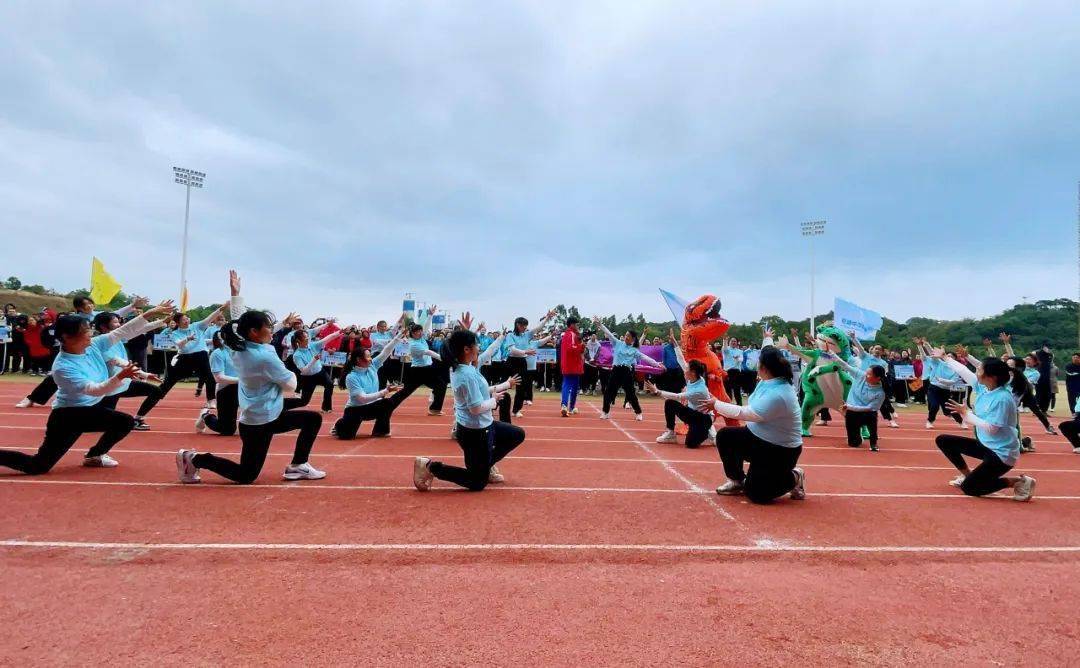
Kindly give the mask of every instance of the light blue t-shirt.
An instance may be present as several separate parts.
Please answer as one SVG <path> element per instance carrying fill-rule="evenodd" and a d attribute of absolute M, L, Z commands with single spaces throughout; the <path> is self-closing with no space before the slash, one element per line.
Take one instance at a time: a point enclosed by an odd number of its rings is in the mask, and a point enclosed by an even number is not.
<path fill-rule="evenodd" d="M 232 352 L 232 358 L 239 380 L 238 401 L 240 410 L 239 423 L 250 425 L 261 425 L 274 421 L 283 411 L 283 391 L 281 385 L 295 380 L 294 374 L 287 369 L 270 344 L 259 344 L 248 341 L 244 350 Z"/>
<path fill-rule="evenodd" d="M 797 397 L 793 386 L 784 379 L 775 378 L 759 382 L 746 403 L 755 413 L 764 419 L 759 422 L 747 422 L 747 428 L 757 437 L 775 445 L 794 448 L 802 445 L 800 412 Z"/>
<path fill-rule="evenodd" d="M 323 365 L 319 357 L 324 347 L 322 343 L 317 341 L 309 342 L 308 348 L 297 348 L 293 353 L 293 362 L 302 375 L 307 376 L 317 375 L 322 371 Z M 306 373 L 302 370 L 314 360 L 314 364 Z"/>
<path fill-rule="evenodd" d="M 378 369 L 382 366 L 382 361 L 378 358 L 373 358 L 367 368 L 355 367 L 346 377 L 346 386 L 349 396 L 345 408 L 365 405 L 361 402 L 352 397 L 354 393 L 373 394 L 379 391 Z"/>
<path fill-rule="evenodd" d="M 212 373 L 232 377 L 238 377 L 237 371 L 232 361 L 232 356 L 229 349 L 222 347 L 214 350 L 210 356 L 210 368 Z"/>
<path fill-rule="evenodd" d="M 858 368 L 864 372 L 873 366 L 878 366 L 888 370 L 888 362 L 884 359 L 875 357 L 869 354 L 867 354 L 860 357 Z"/>
<path fill-rule="evenodd" d="M 123 342 L 118 340 L 114 343 L 110 344 L 108 335 L 100 335 L 91 338 L 91 347 L 96 347 L 107 364 L 109 359 L 117 359 L 122 360 L 126 364 L 129 360 L 127 350 Z M 115 391 L 110 392 L 108 396 L 113 396 L 122 393 L 128 389 L 130 385 L 130 379 L 124 379 Z"/>
<path fill-rule="evenodd" d="M 974 415 L 998 427 L 996 434 L 976 426 L 975 432 L 978 440 L 997 455 L 1006 464 L 1012 467 L 1016 463 L 1020 450 L 1018 426 L 1018 411 L 1010 390 L 1003 386 L 990 391 L 983 384 L 977 384 L 975 389 Z"/>
<path fill-rule="evenodd" d="M 191 324 L 189 327 L 182 329 L 178 328 L 172 331 L 173 340 L 177 345 L 179 354 L 190 354 L 200 352 L 204 352 L 208 351 L 206 337 L 207 326 L 200 322 Z M 188 336 L 194 336 L 194 339 L 182 345 L 179 343 Z"/>
<path fill-rule="evenodd" d="M 371 341 L 371 355 L 376 355 L 393 339 L 393 335 L 389 330 L 385 332 L 379 332 L 377 330 L 369 332 L 369 337 Z"/>
<path fill-rule="evenodd" d="M 613 366 L 623 366 L 633 368 L 642 355 L 641 351 L 633 346 L 626 343 L 619 338 L 613 342 Z"/>
<path fill-rule="evenodd" d="M 709 390 L 706 382 L 704 378 L 699 378 L 698 380 L 688 383 L 683 391 L 687 394 L 687 403 L 688 407 L 696 411 L 703 412 L 710 412 L 715 401 Z"/>
<path fill-rule="evenodd" d="M 411 364 L 413 368 L 430 367 L 433 363 L 433 359 L 424 353 L 430 349 L 426 340 L 422 337 L 418 339 L 408 339 L 408 347 L 411 360 Z"/>
<path fill-rule="evenodd" d="M 937 366 L 937 360 L 930 358 L 925 358 L 923 361 L 923 367 L 921 375 L 921 380 L 928 382 L 933 375 L 935 367 Z"/>
<path fill-rule="evenodd" d="M 723 366 L 726 371 L 732 369 L 741 370 L 744 352 L 742 349 L 723 346 L 722 353 Z"/>
<path fill-rule="evenodd" d="M 454 407 L 457 424 L 467 428 L 482 429 L 491 425 L 493 420 L 490 409 L 477 415 L 472 414 L 469 409 L 478 406 L 492 397 L 487 382 L 476 368 L 471 365 L 459 364 L 451 374 L 451 386 L 454 397 Z"/>
<path fill-rule="evenodd" d="M 885 394 L 882 383 L 875 385 L 868 383 L 865 377 L 865 370 L 861 373 L 852 374 L 852 384 L 845 402 L 848 407 L 853 410 L 875 412 L 880 409 L 885 399 Z"/>
<path fill-rule="evenodd" d="M 518 334 L 512 331 L 507 333 L 504 339 L 505 356 L 516 358 L 509 353 L 511 347 L 521 350 L 526 350 L 532 347 L 532 335 L 527 329 L 524 333 Z M 532 360 L 533 366 L 530 368 L 535 369 L 535 358 L 533 355 Z M 526 364 L 529 364 L 529 357 L 525 357 Z"/>
<path fill-rule="evenodd" d="M 102 398 L 85 394 L 84 389 L 87 385 L 105 382 L 110 378 L 110 373 L 104 358 L 98 348 L 92 345 L 83 354 L 78 355 L 61 351 L 53 362 L 52 376 L 57 385 L 57 391 L 52 407 L 57 408 L 94 406 L 100 402 Z"/>
<path fill-rule="evenodd" d="M 942 361 L 935 360 L 936 363 L 933 369 L 930 379 L 931 384 L 947 390 L 953 390 L 963 383 L 960 377 L 949 365 Z"/>
<path fill-rule="evenodd" d="M 1028 367 L 1024 369 L 1023 374 L 1029 382 L 1033 387 L 1038 384 L 1041 374 L 1037 368 Z"/>

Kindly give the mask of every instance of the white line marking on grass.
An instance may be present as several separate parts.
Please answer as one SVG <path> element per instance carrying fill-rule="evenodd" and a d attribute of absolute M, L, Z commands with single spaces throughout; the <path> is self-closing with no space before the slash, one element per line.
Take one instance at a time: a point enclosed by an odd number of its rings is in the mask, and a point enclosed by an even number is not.
<path fill-rule="evenodd" d="M 1 548 L 76 549 L 106 550 L 223 551 L 266 551 L 413 552 L 504 552 L 527 551 L 596 552 L 717 553 L 806 553 L 829 554 L 1010 554 L 1025 553 L 1048 554 L 1080 554 L 1080 546 L 918 546 L 899 546 L 893 545 L 871 546 L 848 545 L 826 546 L 794 545 L 765 541 L 752 545 L 605 544 L 481 543 L 474 544 L 430 543 L 176 543 L 120 542 L 44 541 L 8 539 L 0 541 Z"/>

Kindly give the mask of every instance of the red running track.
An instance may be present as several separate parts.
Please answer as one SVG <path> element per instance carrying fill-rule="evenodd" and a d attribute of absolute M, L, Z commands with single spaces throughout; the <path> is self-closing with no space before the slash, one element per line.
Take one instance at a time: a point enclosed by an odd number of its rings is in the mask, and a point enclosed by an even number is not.
<path fill-rule="evenodd" d="M 0 597 L 3 663 L 320 663 L 390 665 L 423 661 L 439 665 L 498 664 L 787 663 L 885 665 L 970 662 L 1066 665 L 1080 656 L 1076 601 L 1080 600 L 1080 460 L 1060 437 L 1036 436 L 1039 452 L 1023 455 L 1018 468 L 1039 478 L 1036 500 L 968 499 L 946 484 L 954 474 L 935 448 L 918 411 L 902 414 L 903 429 L 882 431 L 881 452 L 847 448 L 839 427 L 820 429 L 804 450 L 809 499 L 758 507 L 711 491 L 724 478 L 714 450 L 654 443 L 663 423 L 658 404 L 647 401 L 644 423 L 617 411 L 610 422 L 599 421 L 592 397 L 577 417 L 560 419 L 554 399 L 543 395 L 520 421 L 529 438 L 501 467 L 508 481 L 477 494 L 442 486 L 421 495 L 411 487 L 411 458 L 420 453 L 461 461 L 448 432 L 451 418 L 424 415 L 426 397 L 413 397 L 395 415 L 393 438 L 343 442 L 320 435 L 311 460 L 330 474 L 324 482 L 281 482 L 293 440 L 279 436 L 258 484 L 242 487 L 211 479 L 196 487 L 176 484 L 173 455 L 180 446 L 236 454 L 239 439 L 192 433 L 199 404 L 182 385 L 152 415 L 153 432 L 133 433 L 112 452 L 122 466 L 104 471 L 79 467 L 87 437 L 46 477 L 0 473 L 0 502 L 5 510 L 0 552 L 6 578 Z M 37 448 L 48 409 L 10 409 L 28 387 L 0 384 L 0 447 Z M 1024 415 L 1027 434 L 1041 431 Z"/>

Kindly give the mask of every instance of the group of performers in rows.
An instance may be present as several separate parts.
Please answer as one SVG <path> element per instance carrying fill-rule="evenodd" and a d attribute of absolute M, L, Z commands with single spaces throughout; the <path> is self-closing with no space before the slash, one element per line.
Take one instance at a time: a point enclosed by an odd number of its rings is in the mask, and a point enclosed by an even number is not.
<path fill-rule="evenodd" d="M 239 436 L 242 444 L 239 462 L 186 447 L 175 456 L 179 481 L 198 484 L 205 470 L 237 483 L 254 483 L 261 471 L 273 436 L 297 431 L 293 457 L 282 476 L 287 480 L 318 480 L 327 475 L 309 461 L 324 415 L 306 408 L 318 388 L 324 388 L 322 413 L 332 412 L 330 377 L 319 353 L 350 330 L 307 328 L 293 313 L 277 324 L 268 313 L 245 309 L 237 272 L 229 272 L 230 302 L 194 324 L 167 301 L 121 324 L 122 318 L 146 304 L 142 300 L 116 313 L 96 313 L 88 299 L 55 323 L 62 346 L 51 373 L 19 406 L 43 405 L 55 393 L 42 445 L 35 454 L 0 450 L 0 465 L 30 474 L 47 473 L 85 432 L 103 434 L 85 456 L 84 466 L 117 467 L 109 451 L 133 430 L 149 430 L 146 417 L 180 379 L 197 374 L 206 386 L 207 402 L 195 421 L 195 431 Z M 673 444 L 684 429 L 686 447 L 716 446 L 728 479 L 716 489 L 720 495 L 744 494 L 753 502 L 805 498 L 805 471 L 797 466 L 804 438 L 834 410 L 843 413 L 849 446 L 878 449 L 877 414 L 886 402 L 885 367 L 878 348 L 866 352 L 853 337 L 829 324 L 816 329 L 812 346 L 805 348 L 765 328 L 758 363 L 756 385 L 743 406 L 729 400 L 722 363 L 709 344 L 728 333 L 718 298 L 706 294 L 686 306 L 676 353 L 686 384 L 675 392 L 646 380 L 644 390 L 663 398 L 666 430 L 655 440 Z M 429 344 L 430 316 L 411 323 L 404 314 L 393 327 L 382 321 L 371 332 L 373 347 L 351 347 L 337 384 L 347 393 L 346 406 L 330 433 L 342 441 L 355 438 L 364 422 L 372 422 L 371 437 L 390 438 L 392 415 L 405 399 L 423 385 L 431 389 L 428 415 L 440 416 L 448 385 L 453 393 L 452 435 L 464 453 L 464 468 L 420 456 L 414 460 L 413 483 L 422 492 L 437 478 L 475 491 L 505 479 L 496 465 L 525 440 L 525 430 L 513 424 L 530 397 L 523 382 L 535 368 L 536 347 L 547 341 L 539 333 L 555 313 L 551 311 L 532 327 L 526 318 L 516 318 L 513 329 L 489 335 L 465 314 L 436 352 Z M 930 370 L 927 379 L 963 383 L 973 391 L 974 403 L 933 392 L 929 427 L 939 408 L 975 434 L 942 434 L 936 444 L 960 474 L 951 482 L 968 495 L 981 496 L 1011 487 L 1015 500 L 1026 501 L 1034 494 L 1035 478 L 1009 475 L 1030 439 L 1021 435 L 1017 407 L 1030 401 L 1023 360 L 1012 355 L 960 362 L 954 354 L 918 340 Z M 606 420 L 620 388 L 638 420 L 644 415 L 636 391 L 635 368 L 642 364 L 663 373 L 665 365 L 641 352 L 634 330 L 617 336 L 595 318 L 593 323 L 612 345 L 612 367 L 599 417 Z M 577 318 L 568 318 L 559 339 L 562 386 L 561 416 L 575 416 L 586 347 Z M 179 351 L 161 379 L 128 359 L 123 341 L 169 326 Z M 401 381 L 383 370 L 399 344 L 407 346 L 411 363 Z M 144 398 L 134 416 L 116 410 L 124 396 Z M 1079 422 L 1070 421 L 1061 430 L 1080 454 Z M 798 360 L 801 372 L 797 378 L 791 360 Z M 972 470 L 965 457 L 979 461 Z"/>

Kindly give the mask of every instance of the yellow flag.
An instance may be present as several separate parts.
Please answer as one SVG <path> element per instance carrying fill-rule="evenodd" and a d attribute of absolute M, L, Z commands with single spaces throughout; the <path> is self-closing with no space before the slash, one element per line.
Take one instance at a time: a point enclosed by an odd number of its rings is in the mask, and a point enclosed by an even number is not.
<path fill-rule="evenodd" d="M 98 258 L 94 257 L 92 261 L 91 280 L 91 292 L 90 297 L 96 304 L 105 305 L 112 301 L 122 287 L 120 283 L 106 271 L 102 263 Z"/>
<path fill-rule="evenodd" d="M 180 300 L 179 313 L 185 313 L 188 309 L 188 291 L 185 285 L 181 293 Z"/>

